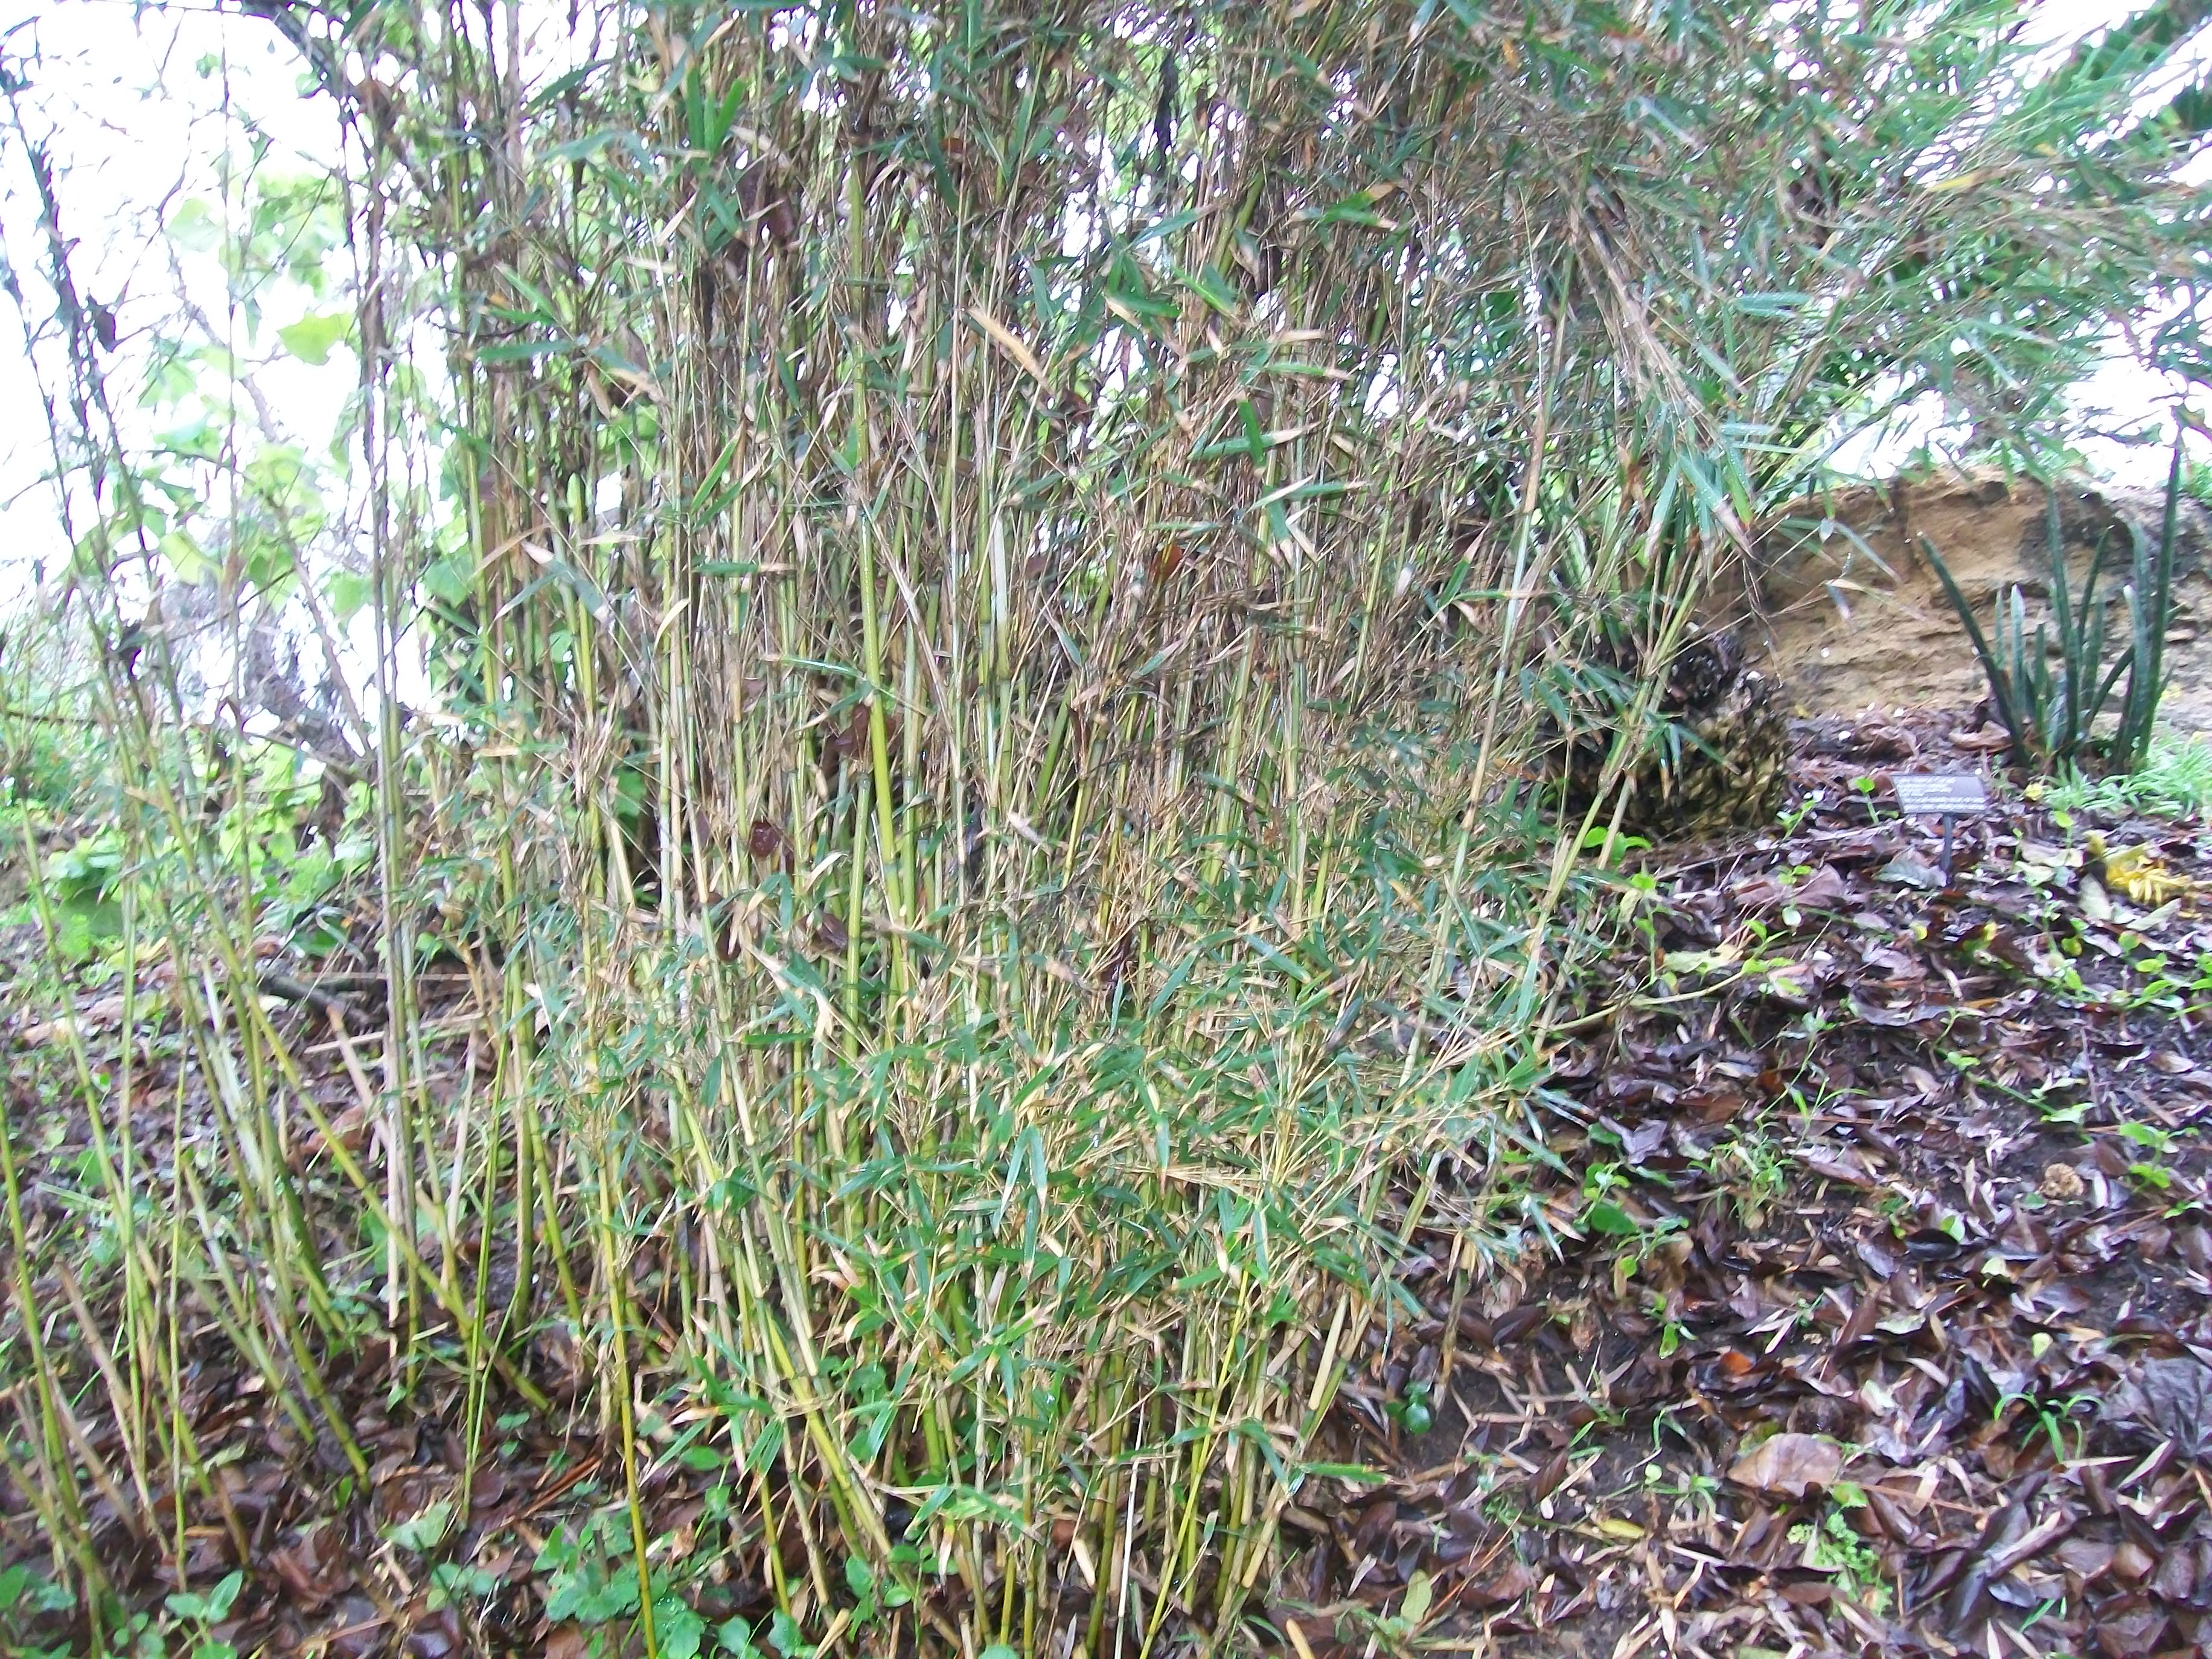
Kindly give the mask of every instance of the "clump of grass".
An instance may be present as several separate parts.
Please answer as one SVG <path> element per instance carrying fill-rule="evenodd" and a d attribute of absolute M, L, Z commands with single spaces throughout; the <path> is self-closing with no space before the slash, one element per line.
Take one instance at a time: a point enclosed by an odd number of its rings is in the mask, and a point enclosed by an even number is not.
<path fill-rule="evenodd" d="M 2131 773 L 2092 776 L 2075 770 L 2041 785 L 2041 799 L 2047 805 L 2066 811 L 2092 811 L 2115 814 L 2136 812 L 2174 818 L 2201 817 L 2212 812 L 2212 744 L 2203 734 L 2178 732 L 2166 728 L 2153 738 L 2142 768 Z"/>

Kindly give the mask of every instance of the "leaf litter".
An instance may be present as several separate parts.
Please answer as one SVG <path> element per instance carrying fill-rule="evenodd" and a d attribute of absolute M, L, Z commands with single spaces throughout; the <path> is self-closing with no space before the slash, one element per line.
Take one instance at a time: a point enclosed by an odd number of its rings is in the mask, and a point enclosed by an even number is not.
<path fill-rule="evenodd" d="M 1328 1455 L 1386 1472 L 1334 1509 L 1310 1492 L 1288 1513 L 1296 1553 L 1273 1613 L 1302 1656 L 1417 1650 L 1525 1655 L 2194 1655 L 2212 1638 L 2212 1218 L 2203 1122 L 2212 1095 L 2212 910 L 2199 903 L 2212 863 L 2205 825 L 2046 811 L 2019 787 L 1993 787 L 1987 815 L 1957 823 L 1947 882 L 1936 824 L 1898 817 L 1888 769 L 1989 769 L 1984 736 L 1936 714 L 1800 726 L 1791 828 L 1716 848 L 1659 848 L 1640 855 L 1644 949 L 1613 960 L 1551 1052 L 1552 1083 L 1530 1103 L 1556 1162 L 1519 1172 L 1520 1247 L 1469 1270 L 1468 1243 L 1498 1211 L 1496 1176 L 1468 1172 L 1463 1235 L 1420 1234 L 1401 1286 L 1420 1311 L 1376 1339 L 1329 1425 Z"/>

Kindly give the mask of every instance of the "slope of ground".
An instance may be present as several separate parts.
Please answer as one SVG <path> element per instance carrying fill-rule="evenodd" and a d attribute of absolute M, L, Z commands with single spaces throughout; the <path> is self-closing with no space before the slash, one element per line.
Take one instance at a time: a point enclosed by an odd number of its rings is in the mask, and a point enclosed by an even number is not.
<path fill-rule="evenodd" d="M 1302 1510 L 1307 1608 L 1279 1607 L 1299 1653 L 1360 1652 L 1376 1631 L 1437 1650 L 1535 1655 L 2194 1654 L 2212 1629 L 2212 1515 L 2203 1456 L 2212 1442 L 2212 1222 L 2203 1127 L 2212 1091 L 2204 1018 L 2212 999 L 2212 843 L 2201 825 L 2053 812 L 2002 788 L 1988 817 L 1961 827 L 1948 883 L 1933 830 L 1886 805 L 1887 770 L 1972 768 L 1991 739 L 1929 715 L 1884 725 L 1801 728 L 1800 815 L 1789 834 L 1649 862 L 1649 960 L 1623 963 L 1565 1036 L 1534 1112 L 1562 1162 L 1548 1188 L 1526 1194 L 1529 1249 L 1502 1271 L 1470 1274 L 1452 1235 L 1430 1234 L 1406 1285 L 1425 1311 L 1395 1344 L 1381 1340 L 1336 1420 L 1337 1454 L 1391 1471 L 1337 1514 Z M 2161 875 L 2124 888 L 2136 848 Z"/>

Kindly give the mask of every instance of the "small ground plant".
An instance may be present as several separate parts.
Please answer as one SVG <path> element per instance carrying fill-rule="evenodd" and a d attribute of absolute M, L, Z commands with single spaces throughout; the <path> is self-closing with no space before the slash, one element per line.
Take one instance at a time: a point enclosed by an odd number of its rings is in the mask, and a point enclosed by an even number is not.
<path fill-rule="evenodd" d="M 2119 652 L 2107 663 L 2109 597 L 2097 590 L 2106 568 L 2111 537 L 2099 538 L 2077 593 L 2069 568 L 2056 486 L 2046 486 L 2047 619 L 2029 626 L 2027 597 L 2018 585 L 1999 595 L 1989 635 L 1935 546 L 1923 536 L 1921 544 L 1980 662 L 1997 720 L 2008 732 L 2013 763 L 2044 775 L 2093 766 L 2100 772 L 2127 776 L 2142 768 L 2153 740 L 2156 712 L 2166 685 L 2165 641 L 2173 617 L 2172 590 L 2178 515 L 2184 475 L 2183 428 L 2176 432 L 2160 526 L 2155 539 L 2137 525 L 2125 526 L 2132 550 L 2129 579 L 2121 591 L 2127 623 Z M 2100 730 L 2116 688 L 2121 695 L 2108 726 Z"/>

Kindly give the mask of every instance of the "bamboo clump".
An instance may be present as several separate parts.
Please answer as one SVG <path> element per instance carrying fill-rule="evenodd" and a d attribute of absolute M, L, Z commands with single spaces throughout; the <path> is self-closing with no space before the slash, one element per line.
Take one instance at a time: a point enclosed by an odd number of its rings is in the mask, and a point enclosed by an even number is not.
<path fill-rule="evenodd" d="M 662 1652 L 685 1590 L 650 1494 L 685 1451 L 726 1471 L 729 1552 L 759 1566 L 764 1601 L 816 1650 L 1115 1654 L 1251 1646 L 1247 1619 L 1273 1601 L 1285 1509 L 1332 1479 L 1316 1431 L 1396 1316 L 1384 1268 L 1424 1229 L 1461 1234 L 1470 1261 L 1541 1243 L 1512 1174 L 1540 1156 L 1543 1033 L 1590 932 L 1577 860 L 1612 807 L 1554 826 L 1534 813 L 1536 720 L 1592 718 L 1561 669 L 1608 623 L 1662 665 L 1764 513 L 1805 482 L 1831 419 L 1878 392 L 1876 371 L 1955 341 L 1986 295 L 1895 274 L 1964 240 L 1954 193 L 1881 185 L 1835 117 L 1820 141 L 1857 179 L 1804 192 L 1806 130 L 1902 59 L 1901 43 L 1720 5 L 1613 13 L 1426 4 L 625 6 L 588 1 L 560 23 L 507 6 L 383 9 L 286 30 L 343 107 L 378 673 L 368 783 L 377 856 L 364 933 L 386 995 L 381 1030 L 270 1008 L 195 796 L 210 770 L 158 687 L 104 662 L 98 702 L 134 777 L 124 827 L 163 882 L 126 920 L 125 994 L 158 957 L 182 1042 L 156 1168 L 131 1091 L 72 1041 L 115 1266 L 64 1302 L 82 1357 L 57 1357 L 9 1149 L 20 1440 L 7 1471 L 93 1589 L 117 1528 L 179 1560 L 187 1513 L 220 1511 L 185 1400 L 193 1357 L 223 1350 L 259 1379 L 307 1468 L 367 1478 L 342 1383 L 377 1351 L 398 1395 L 449 1401 L 473 1472 L 513 1412 L 580 1422 L 608 1449 L 596 1496 L 626 1545 L 644 1651 Z M 2082 262 L 2155 269 L 2105 204 L 2002 193 L 2053 165 L 2030 131 L 1993 124 L 1951 160 Z M 440 718 L 402 720 L 400 659 L 424 647 Z M 1651 676 L 1607 724 L 1613 780 L 1633 761 Z M 1911 111 L 1930 151 L 1962 118 L 1930 95 Z M 118 563 L 131 536 L 112 496 L 94 516 Z M 111 1416 L 119 1468 L 72 1424 Z M 1792 52 L 1831 77 L 1791 91 Z"/>

